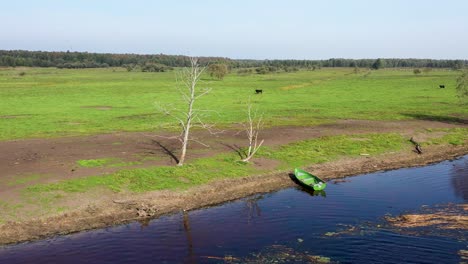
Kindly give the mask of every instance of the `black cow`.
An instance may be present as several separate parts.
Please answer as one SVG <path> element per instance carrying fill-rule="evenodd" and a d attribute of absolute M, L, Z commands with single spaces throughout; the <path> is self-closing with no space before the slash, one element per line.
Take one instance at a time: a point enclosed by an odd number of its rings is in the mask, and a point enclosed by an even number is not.
<path fill-rule="evenodd" d="M 262 94 L 263 92 L 263 90 L 261 89 L 256 89 L 255 92 L 257 94 Z"/>
<path fill-rule="evenodd" d="M 439 88 L 445 88 L 445 85 L 439 85 Z"/>

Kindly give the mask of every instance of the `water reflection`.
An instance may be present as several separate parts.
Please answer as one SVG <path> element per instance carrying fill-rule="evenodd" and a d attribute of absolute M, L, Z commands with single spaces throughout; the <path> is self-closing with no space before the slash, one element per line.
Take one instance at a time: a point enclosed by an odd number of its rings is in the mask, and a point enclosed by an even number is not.
<path fill-rule="evenodd" d="M 296 187 L 296 189 L 302 192 L 308 193 L 309 195 L 314 196 L 319 196 L 326 197 L 326 193 L 325 190 L 316 191 L 311 188 L 307 188 L 300 186 L 298 187 Z"/>
<path fill-rule="evenodd" d="M 194 255 L 193 244 L 193 239 L 190 225 L 190 221 L 189 217 L 188 212 L 184 210 L 183 213 L 183 222 L 184 230 L 187 240 L 188 250 L 187 263 L 196 263 Z"/>
<path fill-rule="evenodd" d="M 454 189 L 455 195 L 458 197 L 460 197 L 466 201 L 467 199 L 468 201 L 468 160 L 465 159 L 464 162 L 456 162 L 452 163 L 452 167 L 450 171 L 451 176 L 451 182 Z"/>
<path fill-rule="evenodd" d="M 245 200 L 245 210 L 247 214 L 247 221 L 250 222 L 256 217 L 260 217 L 261 215 L 261 209 L 259 205 L 258 206 L 258 201 L 259 201 L 265 198 L 264 197 L 263 195 L 257 195 L 250 197 Z"/>

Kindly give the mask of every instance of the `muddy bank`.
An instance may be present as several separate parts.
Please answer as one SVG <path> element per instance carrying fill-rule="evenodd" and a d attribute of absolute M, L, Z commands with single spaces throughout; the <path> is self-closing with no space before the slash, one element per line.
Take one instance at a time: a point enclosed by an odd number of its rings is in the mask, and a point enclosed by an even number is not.
<path fill-rule="evenodd" d="M 6 244 L 42 238 L 57 235 L 110 226 L 136 220 L 144 222 L 159 216 L 185 210 L 190 210 L 210 206 L 244 197 L 252 194 L 268 192 L 295 185 L 289 177 L 289 171 L 279 171 L 268 174 L 227 180 L 221 180 L 180 192 L 166 191 L 151 192 L 140 195 L 122 195 L 110 198 L 106 197 L 96 203 L 85 205 L 81 208 L 52 217 L 41 219 L 36 219 L 20 222 L 10 222 L 0 226 L 0 244 Z M 420 166 L 461 156 L 468 153 L 468 146 L 432 146 L 426 148 L 423 155 L 418 155 L 410 150 L 371 157 L 365 156 L 353 158 L 345 158 L 335 161 L 311 166 L 307 169 L 327 180 L 358 174 L 405 167 Z"/>

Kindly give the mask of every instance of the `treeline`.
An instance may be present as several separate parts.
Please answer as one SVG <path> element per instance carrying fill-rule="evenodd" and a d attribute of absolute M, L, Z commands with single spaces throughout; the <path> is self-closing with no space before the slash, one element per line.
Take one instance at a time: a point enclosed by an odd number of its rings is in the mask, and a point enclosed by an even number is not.
<path fill-rule="evenodd" d="M 158 54 L 154 55 L 124 54 L 99 53 L 77 52 L 55 52 L 12 50 L 0 50 L 0 66 L 7 66 L 14 67 L 18 66 L 41 67 L 76 68 L 122 67 L 124 67 L 130 70 L 138 68 L 144 71 L 164 71 L 169 70 L 173 67 L 185 67 L 191 65 L 187 56 Z M 383 68 L 398 68 L 402 67 L 421 68 L 450 68 L 459 69 L 468 65 L 468 60 L 444 60 L 422 59 L 350 59 L 333 58 L 326 60 L 240 60 L 218 57 L 202 57 L 198 59 L 201 65 L 214 64 L 212 63 L 224 64 L 231 68 L 260 68 L 256 71 L 262 71 L 274 69 L 289 69 L 293 71 L 300 68 L 314 69 L 324 67 L 349 67 L 372 68 L 376 69 Z"/>
<path fill-rule="evenodd" d="M 417 68 L 454 68 L 459 69 L 468 65 L 468 60 L 446 60 L 424 59 L 379 59 L 351 59 L 331 58 L 333 59 L 321 60 L 242 60 L 237 60 L 235 61 L 238 66 L 243 68 L 256 67 L 271 67 L 282 68 L 286 67 L 307 68 L 336 67 L 348 67 L 371 68 L 377 69 L 382 68 L 402 68 L 406 67 Z"/>
<path fill-rule="evenodd" d="M 187 56 L 177 55 L 166 55 L 162 54 L 150 55 L 128 54 L 95 53 L 81 52 L 51 52 L 35 51 L 13 50 L 9 51 L 5 50 L 0 50 L 0 66 L 7 66 L 14 67 L 18 66 L 39 67 L 77 68 L 123 67 L 139 67 L 143 70 L 148 71 L 158 71 L 162 69 L 169 69 L 172 67 L 183 67 L 190 66 L 190 62 Z M 207 64 L 211 62 L 226 63 L 230 59 L 215 57 L 201 57 L 199 60 L 201 64 Z M 161 67 L 162 64 L 165 68 Z"/>

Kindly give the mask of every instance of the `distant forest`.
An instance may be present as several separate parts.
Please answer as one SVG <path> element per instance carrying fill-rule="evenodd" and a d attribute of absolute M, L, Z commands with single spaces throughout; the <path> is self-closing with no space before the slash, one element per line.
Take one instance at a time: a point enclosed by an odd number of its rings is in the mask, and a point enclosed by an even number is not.
<path fill-rule="evenodd" d="M 79 52 L 55 52 L 12 50 L 0 50 L 0 66 L 7 66 L 14 67 L 18 66 L 41 67 L 76 68 L 124 67 L 130 70 L 138 67 L 144 71 L 164 71 L 176 67 L 180 67 L 189 66 L 188 56 L 159 54 L 153 55 L 125 54 L 97 53 Z M 322 67 L 349 67 L 372 68 L 376 69 L 383 68 L 398 68 L 402 67 L 421 68 L 448 68 L 459 69 L 468 65 L 468 60 L 445 60 L 423 59 L 349 59 L 335 58 L 324 60 L 255 60 L 233 59 L 218 57 L 200 57 L 200 63 L 204 65 L 213 64 L 225 64 L 232 68 L 286 68 L 290 67 L 295 68 L 305 68 L 314 69 Z"/>

